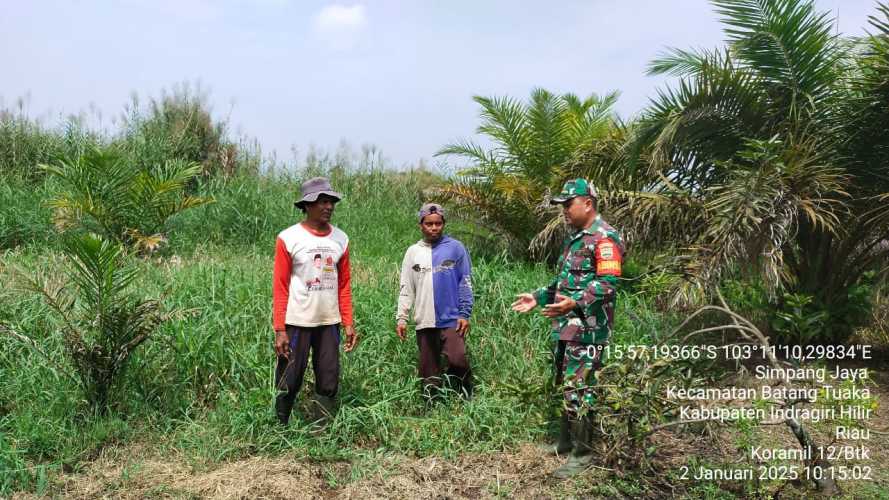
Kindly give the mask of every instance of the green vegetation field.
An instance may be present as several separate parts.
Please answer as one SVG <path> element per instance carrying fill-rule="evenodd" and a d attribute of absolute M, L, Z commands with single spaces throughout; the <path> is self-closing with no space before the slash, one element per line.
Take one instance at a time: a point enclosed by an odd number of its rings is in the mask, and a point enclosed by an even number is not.
<path fill-rule="evenodd" d="M 839 486 L 846 498 L 889 498 L 889 455 L 886 354 L 889 338 L 889 3 L 876 4 L 868 36 L 856 39 L 837 37 L 835 21 L 806 0 L 713 0 L 727 33 L 725 47 L 712 50 L 667 49 L 648 72 L 677 76 L 678 84 L 660 90 L 640 115 L 624 120 L 614 112 L 617 92 L 581 97 L 534 89 L 526 101 L 510 96 L 474 96 L 488 148 L 467 138 L 442 147 L 436 154 L 466 169 L 453 173 L 387 169 L 377 148 L 366 148 L 363 158 L 318 153 L 287 163 L 263 156 L 252 141 L 234 138 L 209 109 L 207 96 L 184 85 L 141 106 L 135 98 L 112 131 L 92 132 L 77 118 L 49 126 L 26 115 L 24 108 L 0 110 L 0 489 L 0 497 L 365 498 L 593 497 L 602 498 L 807 498 Z M 731 400 L 724 404 L 793 407 L 851 403 L 874 412 L 867 421 L 869 457 L 841 457 L 834 465 L 869 467 L 867 479 L 810 480 L 770 477 L 736 480 L 683 478 L 682 470 L 757 468 L 789 463 L 815 471 L 813 462 L 752 458 L 752 446 L 861 445 L 835 435 L 836 419 L 813 423 L 739 418 L 722 424 L 681 419 L 681 398 L 665 398 L 666 386 L 708 388 L 761 384 L 815 384 L 782 377 L 753 378 L 754 360 L 612 359 L 599 374 L 597 460 L 584 473 L 565 482 L 549 475 L 565 459 L 546 457 L 533 446 L 551 438 L 559 398 L 550 382 L 549 322 L 537 314 L 517 315 L 509 307 L 516 294 L 547 283 L 564 230 L 560 214 L 543 201 L 576 176 L 589 179 L 600 191 L 601 213 L 629 243 L 615 311 L 613 346 L 686 347 L 736 344 L 871 345 L 872 359 L 814 360 L 805 367 L 866 369 L 867 378 L 837 384 L 871 393 L 847 398 Z M 332 221 L 349 234 L 358 348 L 342 357 L 339 413 L 325 429 L 298 417 L 283 429 L 274 416 L 271 277 L 276 234 L 302 218 L 293 205 L 302 180 L 324 174 L 344 196 Z M 447 231 L 465 242 L 472 256 L 475 304 L 468 349 L 477 383 L 471 402 L 452 397 L 429 408 L 420 396 L 414 341 L 400 341 L 393 331 L 399 268 L 405 249 L 420 237 L 415 212 L 426 201 L 442 201 L 449 211 Z M 769 359 L 760 363 L 788 367 L 799 360 Z M 129 325 L 150 325 L 146 342 Z"/>
<path fill-rule="evenodd" d="M 4 184 L 5 206 L 27 215 L 35 233 L 30 240 L 1 254 L 5 290 L 3 316 L 21 327 L 42 334 L 41 346 L 58 364 L 49 364 L 30 347 L 8 336 L 0 336 L 0 463 L 3 494 L 24 490 L 45 494 L 72 493 L 71 477 L 94 474 L 94 464 L 127 463 L 93 493 L 110 494 L 117 488 L 137 487 L 141 462 L 166 458 L 196 473 L 260 458 L 275 463 L 319 464 L 331 488 L 347 488 L 372 476 L 395 472 L 404 460 L 459 460 L 471 457 L 539 458 L 522 443 L 539 442 L 549 433 L 554 401 L 546 396 L 549 367 L 548 321 L 538 315 L 518 316 L 507 309 L 514 295 L 545 282 L 549 272 L 544 266 L 519 263 L 485 249 L 469 246 L 474 258 L 474 284 L 477 303 L 469 345 L 478 380 L 477 396 L 468 403 L 455 398 L 428 411 L 419 395 L 415 368 L 416 344 L 399 341 L 392 330 L 399 265 L 404 249 L 419 237 L 413 214 L 436 177 L 424 172 L 399 173 L 371 171 L 332 175 L 336 187 L 346 194 L 335 214 L 335 222 L 352 237 L 354 296 L 360 348 L 343 358 L 341 410 L 331 425 L 321 433 L 305 420 L 283 430 L 273 418 L 273 356 L 270 323 L 272 249 L 277 231 L 299 219 L 291 204 L 300 179 L 280 176 L 230 178 L 203 184 L 198 191 L 215 196 L 216 203 L 185 212 L 175 219 L 171 247 L 160 255 L 140 260 L 139 293 L 162 297 L 166 306 L 187 309 L 187 317 L 167 323 L 134 357 L 131 368 L 115 389 L 112 408 L 106 416 L 92 413 L 66 376 L 61 334 L 39 296 L 13 291 L 14 271 L 57 277 L 62 265 L 46 210 L 40 205 L 48 186 L 10 181 Z M 645 476 L 613 476 L 601 470 L 566 484 L 545 480 L 547 462 L 524 471 L 525 478 L 538 477 L 544 486 L 537 494 L 661 495 Z M 636 344 L 649 342 L 651 333 L 671 329 L 676 319 L 659 312 L 628 284 L 619 299 L 615 341 Z M 520 476 L 502 480 L 482 473 L 485 494 L 529 491 Z M 729 494 L 706 482 L 681 486 L 693 496 L 708 489 L 715 495 Z M 189 492 L 170 483 L 168 490 L 135 490 L 177 495 Z M 459 237 L 466 223 L 455 221 L 448 228 Z"/>
<path fill-rule="evenodd" d="M 544 394 L 549 367 L 548 322 L 540 316 L 518 316 L 507 308 L 515 294 L 543 284 L 548 274 L 544 267 L 521 264 L 474 247 L 474 284 L 477 303 L 470 340 L 472 361 L 478 377 L 478 395 L 470 402 L 452 401 L 427 411 L 418 393 L 415 364 L 416 344 L 399 341 L 393 330 L 399 266 L 404 250 L 420 236 L 413 216 L 434 177 L 426 173 L 386 173 L 377 171 L 334 176 L 334 185 L 346 195 L 337 209 L 334 221 L 351 236 L 356 324 L 361 337 L 360 348 L 344 357 L 340 413 L 330 427 L 318 436 L 305 421 L 283 430 L 273 421 L 272 334 L 270 327 L 272 253 L 277 232 L 300 219 L 292 205 L 299 179 L 283 177 L 244 177 L 210 183 L 200 189 L 216 196 L 216 203 L 184 213 L 176 219 L 172 247 L 162 255 L 140 261 L 139 290 L 150 296 L 162 296 L 166 305 L 188 310 L 188 317 L 166 324 L 137 355 L 126 377 L 115 389 L 116 403 L 108 416 L 93 415 L 60 370 L 66 370 L 59 331 L 46 319 L 51 315 L 37 296 L 7 289 L 3 313 L 22 329 L 44 333 L 40 346 L 62 366 L 49 365 L 28 346 L 8 336 L 0 337 L 0 409 L 0 454 L 3 491 L 45 490 L 59 472 L 84 468 L 107 447 L 145 441 L 160 454 L 177 453 L 202 466 L 257 455 L 291 457 L 295 460 L 350 460 L 370 454 L 385 453 L 453 458 L 463 453 L 500 451 L 545 436 L 551 408 Z M 62 264 L 49 233 L 2 254 L 4 282 L 12 286 L 12 269 L 53 276 Z M 43 186 L 32 188 L 10 182 L 4 185 L 11 206 L 30 215 L 34 225 L 49 229 L 49 215 L 39 204 Z M 638 300 L 626 295 L 621 299 L 617 325 L 620 337 L 644 342 L 646 335 L 621 312 L 625 307 L 638 307 Z M 459 236 L 460 222 L 448 226 Z"/>

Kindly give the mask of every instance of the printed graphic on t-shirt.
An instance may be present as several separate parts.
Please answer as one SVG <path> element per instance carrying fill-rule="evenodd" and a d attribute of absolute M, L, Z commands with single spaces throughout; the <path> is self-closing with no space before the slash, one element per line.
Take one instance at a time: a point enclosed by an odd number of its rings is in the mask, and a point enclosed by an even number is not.
<path fill-rule="evenodd" d="M 333 290 L 337 288 L 337 277 L 335 265 L 333 258 L 334 249 L 326 246 L 313 247 L 305 251 L 310 257 L 312 268 L 312 277 L 307 280 L 306 285 L 307 291 L 311 292 L 325 290 Z"/>
<path fill-rule="evenodd" d="M 434 273 L 438 273 L 451 270 L 456 267 L 456 261 L 449 259 L 443 261 L 440 265 L 432 267 L 428 267 L 422 266 L 418 263 L 415 263 L 412 267 L 412 271 L 420 273 L 424 273 L 432 271 Z"/>
<path fill-rule="evenodd" d="M 450 259 L 446 259 L 438 266 L 434 268 L 433 272 L 440 272 L 453 269 L 457 263 L 455 261 Z"/>

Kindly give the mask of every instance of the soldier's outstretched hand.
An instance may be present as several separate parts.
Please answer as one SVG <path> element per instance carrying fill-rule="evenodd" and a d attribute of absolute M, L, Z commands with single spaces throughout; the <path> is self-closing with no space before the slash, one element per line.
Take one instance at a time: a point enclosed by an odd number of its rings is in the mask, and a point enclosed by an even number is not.
<path fill-rule="evenodd" d="M 566 314 L 575 308 L 578 304 L 574 300 L 561 294 L 556 294 L 555 297 L 556 302 L 545 306 L 542 312 L 543 315 L 550 318 L 562 316 Z"/>
<path fill-rule="evenodd" d="M 511 305 L 511 310 L 521 313 L 525 313 L 530 311 L 534 309 L 537 304 L 535 299 L 533 295 L 529 293 L 523 293 L 518 295 L 517 294 L 517 299 Z"/>

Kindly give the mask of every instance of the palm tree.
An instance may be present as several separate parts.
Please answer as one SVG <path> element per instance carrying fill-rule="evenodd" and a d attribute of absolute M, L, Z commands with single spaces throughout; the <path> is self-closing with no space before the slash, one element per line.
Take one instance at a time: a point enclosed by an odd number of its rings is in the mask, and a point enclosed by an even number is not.
<path fill-rule="evenodd" d="M 152 253 L 166 240 L 167 221 L 179 212 L 213 202 L 212 198 L 205 198 L 186 194 L 186 187 L 201 171 L 201 165 L 180 160 L 172 160 L 147 168 L 137 167 L 112 148 L 97 148 L 93 147 L 73 160 L 62 160 L 53 165 L 41 165 L 42 169 L 59 181 L 59 189 L 48 205 L 54 209 L 56 226 L 64 230 L 76 228 L 100 234 L 107 238 L 129 246 L 143 253 Z"/>
<path fill-rule="evenodd" d="M 123 246 L 89 233 L 64 239 L 61 250 L 66 258 L 62 271 L 62 279 L 55 275 L 42 276 L 37 274 L 16 273 L 21 279 L 21 290 L 40 294 L 54 317 L 67 359 L 61 360 L 43 347 L 48 338 L 47 333 L 33 330 L 32 326 L 21 325 L 22 330 L 7 323 L 0 323 L 0 330 L 31 347 L 46 358 L 51 365 L 81 388 L 86 399 L 91 406 L 101 412 L 107 411 L 115 384 L 126 370 L 131 355 L 158 330 L 162 323 L 181 314 L 180 310 L 165 310 L 159 300 L 141 298 L 135 286 L 139 271 L 132 262 L 127 261 Z"/>
<path fill-rule="evenodd" d="M 601 97 L 594 95 L 582 99 L 572 94 L 556 95 L 542 89 L 534 89 L 527 103 L 507 97 L 473 97 L 481 107 L 481 124 L 476 131 L 486 136 L 494 145 L 489 150 L 475 142 L 466 140 L 447 145 L 435 155 L 451 155 L 468 160 L 472 164 L 461 172 L 442 189 L 441 193 L 487 232 L 488 237 L 504 241 L 512 255 L 527 257 L 530 253 L 529 246 L 534 236 L 546 226 L 548 218 L 543 201 L 548 192 L 559 189 L 569 173 L 564 167 L 580 146 L 592 146 L 608 135 L 617 122 L 612 110 L 618 96 L 614 92 Z M 540 253 L 548 255 L 550 249 L 544 245 Z"/>
<path fill-rule="evenodd" d="M 807 0 L 713 0 L 725 26 L 728 46 L 714 50 L 671 50 L 650 64 L 650 73 L 680 76 L 677 86 L 660 91 L 635 128 L 628 146 L 635 161 L 624 162 L 618 179 L 630 179 L 629 184 L 612 186 L 622 223 L 641 244 L 669 241 L 692 285 L 686 292 L 706 290 L 729 272 L 758 272 L 773 291 L 791 291 L 813 296 L 817 305 L 830 313 L 830 328 L 820 340 L 842 340 L 849 334 L 859 312 L 855 289 L 871 271 L 886 276 L 889 232 L 889 132 L 889 8 L 881 4 L 870 22 L 876 33 L 859 40 L 845 40 L 834 35 L 833 21 Z M 595 162 L 587 162 L 587 169 L 597 170 Z"/>

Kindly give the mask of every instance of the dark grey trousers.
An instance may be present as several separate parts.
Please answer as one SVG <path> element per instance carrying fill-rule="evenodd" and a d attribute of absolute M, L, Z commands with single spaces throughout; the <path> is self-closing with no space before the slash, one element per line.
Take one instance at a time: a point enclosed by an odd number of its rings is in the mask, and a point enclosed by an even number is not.
<path fill-rule="evenodd" d="M 278 356 L 275 377 L 276 386 L 279 392 L 276 398 L 276 413 L 281 423 L 288 423 L 296 398 L 302 385 L 311 350 L 312 354 L 312 363 L 315 380 L 315 394 L 334 399 L 337 393 L 340 370 L 339 350 L 340 338 L 339 324 L 314 327 L 301 327 L 286 325 L 286 330 L 290 338 L 290 357 Z"/>

